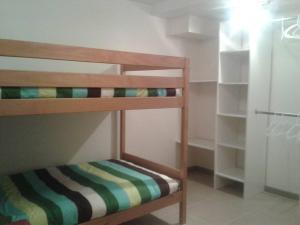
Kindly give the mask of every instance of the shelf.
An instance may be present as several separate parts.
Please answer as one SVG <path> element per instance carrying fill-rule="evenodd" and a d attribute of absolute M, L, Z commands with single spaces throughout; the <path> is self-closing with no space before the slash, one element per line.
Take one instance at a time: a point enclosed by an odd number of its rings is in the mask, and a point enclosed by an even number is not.
<path fill-rule="evenodd" d="M 221 82 L 223 83 L 219 83 L 219 85 L 223 85 L 226 86 L 224 85 L 233 86 L 248 86 L 248 83 L 246 82 Z"/>
<path fill-rule="evenodd" d="M 235 113 L 219 113 L 216 115 L 224 117 L 238 118 L 245 119 L 247 118 L 247 115 L 243 114 Z"/>
<path fill-rule="evenodd" d="M 249 49 L 240 49 L 236 50 L 224 50 L 220 51 L 221 54 L 225 54 L 240 55 L 247 55 L 251 52 L 250 51 Z"/>
<path fill-rule="evenodd" d="M 190 80 L 190 83 L 193 84 L 217 84 L 217 80 Z"/>
<path fill-rule="evenodd" d="M 244 170 L 241 168 L 227 168 L 229 169 L 225 169 L 219 172 L 216 172 L 216 176 L 217 175 L 221 177 L 236 181 L 243 183 L 244 183 Z"/>
<path fill-rule="evenodd" d="M 245 151 L 245 145 L 237 143 L 233 144 L 225 143 L 226 142 L 222 142 L 218 143 L 218 145 L 224 147 L 231 148 L 243 151 Z"/>
<path fill-rule="evenodd" d="M 204 149 L 212 151 L 214 151 L 214 141 L 212 140 L 200 138 L 190 138 L 188 141 L 188 146 Z M 181 141 L 179 140 L 177 140 L 177 143 L 181 143 Z"/>

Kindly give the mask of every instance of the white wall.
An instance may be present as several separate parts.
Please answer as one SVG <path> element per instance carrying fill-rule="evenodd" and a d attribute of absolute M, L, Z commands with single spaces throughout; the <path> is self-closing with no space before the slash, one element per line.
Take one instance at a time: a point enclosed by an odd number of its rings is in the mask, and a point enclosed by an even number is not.
<path fill-rule="evenodd" d="M 273 42 L 273 63 L 272 74 L 270 111 L 274 111 L 294 113 L 300 113 L 300 91 L 299 87 L 300 79 L 300 67 L 299 63 L 300 55 L 300 41 L 286 40 L 281 40 L 281 28 L 280 24 L 274 25 Z M 279 136 L 272 136 L 269 138 L 267 159 L 267 176 L 266 185 L 275 188 L 285 191 L 300 194 L 300 140 L 292 139 L 287 139 L 285 135 Z M 286 121 L 295 124 L 296 120 L 292 118 L 286 118 Z M 277 119 L 273 117 L 272 119 Z"/>
<path fill-rule="evenodd" d="M 29 0 L 25 1 L 11 0 L 0 0 L 0 38 L 26 40 L 120 50 L 124 50 L 181 56 L 191 56 L 192 70 L 195 74 L 198 56 L 201 52 L 201 47 L 195 42 L 186 42 L 166 36 L 166 26 L 164 20 L 149 15 L 144 8 L 124 0 L 50 0 Z M 26 169 L 60 164 L 109 158 L 116 153 L 117 145 L 116 146 L 117 125 L 115 113 L 84 113 L 84 114 L 36 116 L 0 118 L 0 174 L 9 173 Z M 128 146 L 132 152 L 137 152 L 152 159 L 172 165 L 176 164 L 175 139 L 179 134 L 178 111 L 173 109 L 167 110 L 149 110 L 141 112 L 129 112 L 128 117 L 129 135 Z M 1 58 L 0 67 L 9 69 L 42 70 L 83 72 L 101 72 L 105 71 L 114 72 L 118 70 L 112 66 L 100 66 L 95 64 L 70 62 L 66 63 L 37 60 L 22 60 Z"/>
<path fill-rule="evenodd" d="M 272 54 L 272 29 L 272 24 L 265 24 L 264 26 L 260 26 L 259 29 L 250 32 L 249 40 L 250 54 L 249 80 L 247 106 L 248 104 L 246 131 L 245 174 L 244 197 L 251 197 L 258 193 L 264 191 L 266 175 L 266 150 L 267 136 L 265 135 L 268 122 L 267 116 L 263 115 L 257 115 L 254 110 L 268 110 L 271 76 Z"/>

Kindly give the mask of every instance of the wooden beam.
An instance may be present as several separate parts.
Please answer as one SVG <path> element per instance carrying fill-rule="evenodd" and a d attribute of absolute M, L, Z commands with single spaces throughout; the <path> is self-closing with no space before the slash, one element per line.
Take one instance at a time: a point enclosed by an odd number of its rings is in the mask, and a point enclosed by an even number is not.
<path fill-rule="evenodd" d="M 165 56 L 149 54 L 127 52 L 123 51 L 116 51 L 99 49 L 82 47 L 64 45 L 43 43 L 23 41 L 0 39 L 0 56 L 15 57 L 29 58 L 48 59 L 58 60 L 75 61 L 86 62 L 101 63 L 144 66 L 155 67 L 178 68 L 184 68 L 184 58 L 171 56 Z"/>
<path fill-rule="evenodd" d="M 136 218 L 146 215 L 154 211 L 174 204 L 180 202 L 182 198 L 182 194 L 181 191 L 180 191 L 173 194 L 167 196 L 136 207 L 123 211 L 106 216 L 102 218 L 92 220 L 88 222 L 81 224 L 82 225 L 117 225 Z"/>
<path fill-rule="evenodd" d="M 122 160 L 124 154 L 126 150 L 126 112 L 125 110 L 121 110 L 120 113 L 120 157 Z M 125 72 L 124 67 L 125 66 L 121 65 L 120 70 L 121 75 L 124 77 L 126 74 L 126 70 Z"/>
<path fill-rule="evenodd" d="M 155 70 L 171 70 L 175 68 L 169 67 L 158 67 L 160 66 L 153 67 L 145 66 L 129 65 L 124 65 L 124 71 L 140 71 Z"/>
<path fill-rule="evenodd" d="M 181 203 L 180 204 L 180 224 L 185 224 L 186 222 L 187 192 L 187 166 L 188 156 L 187 152 L 188 148 L 188 117 L 189 95 L 189 61 L 187 58 L 186 61 L 185 67 L 183 71 L 184 82 L 183 95 L 183 106 L 181 112 L 181 137 L 180 166 L 180 170 L 183 177 L 182 182 L 182 186 L 183 198 Z"/>
<path fill-rule="evenodd" d="M 162 165 L 149 160 L 144 159 L 127 153 L 123 153 L 123 159 L 127 161 L 129 161 L 133 163 L 149 169 L 160 173 L 164 174 L 173 178 L 180 179 L 182 178 L 180 171 L 177 169 Z"/>
<path fill-rule="evenodd" d="M 120 110 L 148 109 L 163 108 L 178 108 L 182 107 L 183 101 L 182 97 L 134 97 L 130 98 L 124 97 L 120 97 L 118 98 L 91 98 L 77 99 L 73 98 L 67 99 L 4 99 L 0 100 L 0 116 L 32 115 L 53 114 L 65 113 L 82 112 L 111 111 Z"/>
<path fill-rule="evenodd" d="M 0 70 L 0 87 L 7 87 L 11 86 L 16 87 L 94 87 L 113 88 L 117 87 L 140 88 L 178 88 L 183 87 L 183 79 L 180 77 L 172 77 L 150 76 L 122 76 L 114 74 L 107 75 L 103 74 L 96 74 L 74 73 L 50 72 L 27 71 L 5 70 Z"/>

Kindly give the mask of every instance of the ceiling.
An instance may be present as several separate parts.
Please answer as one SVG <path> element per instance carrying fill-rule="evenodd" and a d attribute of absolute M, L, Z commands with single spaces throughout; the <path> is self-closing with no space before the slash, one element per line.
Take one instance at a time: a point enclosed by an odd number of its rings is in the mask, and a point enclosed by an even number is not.
<path fill-rule="evenodd" d="M 165 0 L 131 0 L 133 1 L 142 3 L 146 4 L 151 5 L 163 2 Z"/>
<path fill-rule="evenodd" d="M 131 0 L 133 1 L 146 4 L 151 8 L 151 12 L 155 15 L 162 17 L 172 17 L 189 14 L 192 15 L 217 19 L 224 19 L 228 17 L 228 13 L 231 7 L 229 3 L 233 0 Z M 255 1 L 260 1 L 270 3 L 266 6 L 274 15 L 291 14 L 300 14 L 300 0 L 252 0 Z M 246 0 L 234 0 L 242 2 Z"/>

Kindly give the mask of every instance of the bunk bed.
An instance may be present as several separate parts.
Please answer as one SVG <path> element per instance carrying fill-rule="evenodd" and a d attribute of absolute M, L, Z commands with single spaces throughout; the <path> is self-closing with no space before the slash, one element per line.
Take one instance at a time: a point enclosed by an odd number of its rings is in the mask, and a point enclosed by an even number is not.
<path fill-rule="evenodd" d="M 173 204 L 180 203 L 179 216 L 181 225 L 186 222 L 187 156 L 189 62 L 186 58 L 106 50 L 44 43 L 43 43 L 0 39 L 0 56 L 98 63 L 116 64 L 120 66 L 120 74 L 101 75 L 97 74 L 33 71 L 0 70 L 0 116 L 41 115 L 67 113 L 111 111 L 120 111 L 120 160 L 116 159 L 42 169 L 0 177 L 0 223 L 17 224 L 35 224 L 27 218 L 30 213 L 37 217 L 34 206 L 28 206 L 24 219 L 17 220 L 12 213 L 24 210 L 24 205 L 19 198 L 26 198 L 27 203 L 36 203 L 43 200 L 47 211 L 45 218 L 39 225 L 46 224 L 73 224 L 98 225 L 105 224 L 110 225 L 119 224 L 144 215 Z M 181 110 L 181 143 L 179 168 L 172 168 L 128 153 L 125 148 L 125 142 L 126 110 L 155 109 L 161 108 L 177 108 Z M 50 195 L 54 195 L 58 198 L 73 198 L 77 205 L 77 215 L 79 208 L 84 212 L 73 221 L 70 216 L 58 222 L 55 211 L 55 203 L 45 202 Z M 177 69 L 182 70 L 182 77 L 145 76 L 125 75 L 129 71 L 168 70 Z M 84 205 L 84 197 L 92 199 L 96 205 L 101 201 L 105 200 L 104 211 L 91 214 Z M 128 196 L 138 189 L 151 192 L 148 197 L 144 193 L 144 200 L 136 200 L 138 195 L 129 200 L 133 204 L 122 204 L 120 199 L 126 198 L 126 190 Z M 86 191 L 92 189 L 100 192 L 102 200 L 97 195 L 83 196 L 79 195 L 74 180 L 79 182 Z M 69 190 L 69 196 L 62 196 L 62 183 L 67 181 L 73 182 L 73 186 L 77 191 Z M 71 215 L 72 210 L 67 207 L 62 208 L 67 211 L 67 215 Z M 105 195 L 105 191 L 112 195 L 116 198 L 110 199 Z M 38 188 L 49 191 L 41 193 L 36 193 Z M 53 179 L 55 175 L 61 177 L 60 181 Z M 40 183 L 36 186 L 32 184 L 33 180 Z M 9 201 L 11 197 L 16 204 Z M 80 182 L 91 182 L 84 185 Z M 123 197 L 115 197 L 123 193 Z M 65 202 L 57 200 L 57 204 Z M 14 186 L 13 190 L 8 188 Z M 4 214 L 10 212 L 9 216 Z M 73 180 L 69 181 L 71 176 Z"/>

